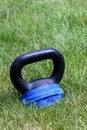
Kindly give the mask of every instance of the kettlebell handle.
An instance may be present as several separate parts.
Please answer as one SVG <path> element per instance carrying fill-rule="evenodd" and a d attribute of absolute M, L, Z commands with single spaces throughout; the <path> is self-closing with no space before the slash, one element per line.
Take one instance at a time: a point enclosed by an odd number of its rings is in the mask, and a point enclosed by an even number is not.
<path fill-rule="evenodd" d="M 13 62 L 11 66 L 10 73 L 11 80 L 14 86 L 18 89 L 19 86 L 19 90 L 22 94 L 23 93 L 22 88 L 23 88 L 29 85 L 30 84 L 25 81 L 24 80 L 22 77 L 22 68 L 26 65 L 40 61 L 48 59 L 52 59 L 54 66 L 53 71 L 51 75 L 48 79 L 50 78 L 54 80 L 56 80 L 54 81 L 58 83 L 60 82 L 64 72 L 65 65 L 63 56 L 58 50 L 49 48 L 47 49 L 45 49 L 30 53 L 27 53 L 20 56 L 16 58 L 14 62 Z"/>

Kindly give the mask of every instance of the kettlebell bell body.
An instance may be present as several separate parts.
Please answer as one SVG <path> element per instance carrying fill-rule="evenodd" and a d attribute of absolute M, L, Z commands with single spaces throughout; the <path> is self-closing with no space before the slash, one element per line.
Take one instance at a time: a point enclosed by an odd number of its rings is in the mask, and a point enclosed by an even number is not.
<path fill-rule="evenodd" d="M 18 91 L 22 94 L 22 98 L 23 104 L 28 105 L 32 104 L 36 104 L 38 108 L 39 107 L 48 106 L 52 105 L 56 102 L 58 102 L 64 97 L 64 93 L 59 84 L 62 78 L 64 72 L 65 66 L 65 64 L 63 56 L 58 50 L 49 48 L 47 49 L 45 49 L 30 53 L 27 53 L 20 56 L 15 59 L 11 66 L 10 73 L 10 77 L 13 84 Z M 36 79 L 27 83 L 22 77 L 22 68 L 26 65 L 34 63 L 40 61 L 45 60 L 47 59 L 51 59 L 53 61 L 53 65 L 54 65 L 53 71 L 50 77 L 46 78 L 42 78 Z"/>

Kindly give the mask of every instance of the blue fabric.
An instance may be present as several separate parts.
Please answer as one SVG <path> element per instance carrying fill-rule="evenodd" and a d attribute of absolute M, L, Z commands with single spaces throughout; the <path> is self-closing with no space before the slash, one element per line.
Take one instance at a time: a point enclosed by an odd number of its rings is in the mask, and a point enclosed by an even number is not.
<path fill-rule="evenodd" d="M 54 105 L 55 102 L 59 102 L 64 96 L 64 93 L 59 84 L 47 84 L 49 85 L 42 86 L 35 89 L 31 90 L 26 93 L 22 95 L 22 100 L 24 105 L 28 105 L 32 104 L 32 103 L 37 105 L 37 107 L 42 107 L 47 106 Z"/>

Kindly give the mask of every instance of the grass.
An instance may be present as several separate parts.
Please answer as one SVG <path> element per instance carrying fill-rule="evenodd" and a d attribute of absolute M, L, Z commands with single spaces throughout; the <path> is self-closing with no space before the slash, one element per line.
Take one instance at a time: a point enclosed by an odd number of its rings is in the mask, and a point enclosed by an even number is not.
<path fill-rule="evenodd" d="M 15 0 L 0 0 L 0 130 L 87 130 L 87 5 L 87 0 L 54 0 Z M 65 59 L 65 72 L 62 80 L 60 84 L 63 89 L 65 93 L 65 98 L 58 104 L 49 108 L 43 108 L 38 110 L 37 108 L 32 108 L 32 106 L 28 107 L 23 106 L 21 99 L 21 95 L 15 89 L 11 83 L 9 73 L 11 64 L 16 57 L 26 52 L 30 52 L 44 48 L 55 48 L 59 50 L 63 55 Z M 46 77 L 50 75 L 53 67 L 51 61 L 47 61 L 41 62 L 28 66 L 23 69 L 23 76 L 26 81 L 29 81 L 36 78 L 41 77 Z"/>

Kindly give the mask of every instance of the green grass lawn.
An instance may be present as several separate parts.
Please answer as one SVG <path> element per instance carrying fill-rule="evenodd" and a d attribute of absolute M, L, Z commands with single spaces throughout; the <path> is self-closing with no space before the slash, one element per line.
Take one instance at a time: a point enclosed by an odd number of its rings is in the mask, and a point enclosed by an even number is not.
<path fill-rule="evenodd" d="M 87 130 L 87 0 L 0 0 L 0 130 Z M 12 84 L 10 80 L 10 68 L 11 64 L 16 57 L 27 52 L 30 52 L 44 48 L 54 48 L 58 50 L 63 54 L 65 61 L 65 72 L 62 80 L 60 84 L 63 89 L 65 93 L 65 98 L 58 104 L 54 106 L 47 108 L 38 109 L 31 106 L 23 106 L 21 99 L 21 94 L 16 91 Z M 29 82 L 31 80 L 40 77 L 46 77 L 51 75 L 53 65 L 51 61 L 46 60 L 46 61 L 33 64 L 24 68 L 22 73 L 25 80 Z"/>

